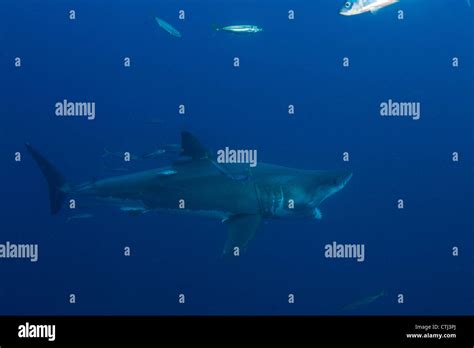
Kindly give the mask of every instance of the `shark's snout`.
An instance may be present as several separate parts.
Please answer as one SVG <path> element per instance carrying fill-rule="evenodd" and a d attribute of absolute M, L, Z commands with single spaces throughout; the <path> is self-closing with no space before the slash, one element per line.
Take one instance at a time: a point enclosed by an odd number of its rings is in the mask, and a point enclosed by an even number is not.
<path fill-rule="evenodd" d="M 316 187 L 313 192 L 315 192 L 309 205 L 318 207 L 324 200 L 338 192 L 343 189 L 348 182 L 352 177 L 353 173 L 350 171 L 328 171 L 321 175 L 323 176 L 318 176 L 316 183 Z"/>

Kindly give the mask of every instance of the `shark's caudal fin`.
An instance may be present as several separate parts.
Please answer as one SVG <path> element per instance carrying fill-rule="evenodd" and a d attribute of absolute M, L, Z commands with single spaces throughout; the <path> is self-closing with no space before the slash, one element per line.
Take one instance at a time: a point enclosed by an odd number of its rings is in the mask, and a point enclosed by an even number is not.
<path fill-rule="evenodd" d="M 208 158 L 210 154 L 206 148 L 190 133 L 186 131 L 181 133 L 181 146 L 182 150 L 181 155 L 190 157 L 194 160 L 202 159 L 204 158 Z"/>
<path fill-rule="evenodd" d="M 48 185 L 50 202 L 51 214 L 55 214 L 58 213 L 66 197 L 65 189 L 66 187 L 66 182 L 64 178 L 58 170 L 46 159 L 35 149 L 28 143 L 26 143 L 26 148 L 38 165 L 46 180 Z"/>

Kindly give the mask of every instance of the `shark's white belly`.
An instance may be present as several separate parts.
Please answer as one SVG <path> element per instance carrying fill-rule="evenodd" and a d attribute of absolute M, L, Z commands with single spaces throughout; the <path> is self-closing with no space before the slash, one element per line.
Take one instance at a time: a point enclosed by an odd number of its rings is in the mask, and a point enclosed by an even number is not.
<path fill-rule="evenodd" d="M 204 210 L 180 209 L 157 208 L 153 210 L 160 213 L 172 214 L 177 215 L 183 215 L 203 217 L 211 218 L 215 219 L 226 220 L 233 215 L 231 212 L 228 212 L 216 210 Z"/>

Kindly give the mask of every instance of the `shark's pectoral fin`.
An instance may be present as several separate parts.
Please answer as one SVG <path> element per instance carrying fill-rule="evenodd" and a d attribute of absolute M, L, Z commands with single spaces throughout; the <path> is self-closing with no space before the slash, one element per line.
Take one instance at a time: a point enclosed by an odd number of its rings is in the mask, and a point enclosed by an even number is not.
<path fill-rule="evenodd" d="M 223 254 L 225 255 L 236 251 L 235 247 L 238 248 L 239 252 L 246 247 L 248 243 L 254 236 L 256 231 L 260 225 L 262 220 L 261 216 L 257 214 L 252 215 L 235 215 L 224 221 L 228 226 L 229 230 L 227 239 L 224 247 Z"/>

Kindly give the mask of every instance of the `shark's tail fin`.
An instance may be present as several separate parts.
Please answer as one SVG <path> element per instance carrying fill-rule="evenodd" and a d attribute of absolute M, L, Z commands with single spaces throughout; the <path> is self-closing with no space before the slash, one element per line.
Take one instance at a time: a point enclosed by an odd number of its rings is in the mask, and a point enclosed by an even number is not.
<path fill-rule="evenodd" d="M 64 178 L 58 170 L 46 159 L 35 149 L 28 143 L 25 143 L 26 147 L 28 151 L 36 162 L 44 176 L 47 182 L 49 190 L 50 206 L 51 210 L 51 214 L 57 214 L 59 211 L 66 197 L 66 182 Z"/>
<path fill-rule="evenodd" d="M 212 29 L 215 31 L 219 31 L 221 28 L 216 24 L 212 24 Z"/>

